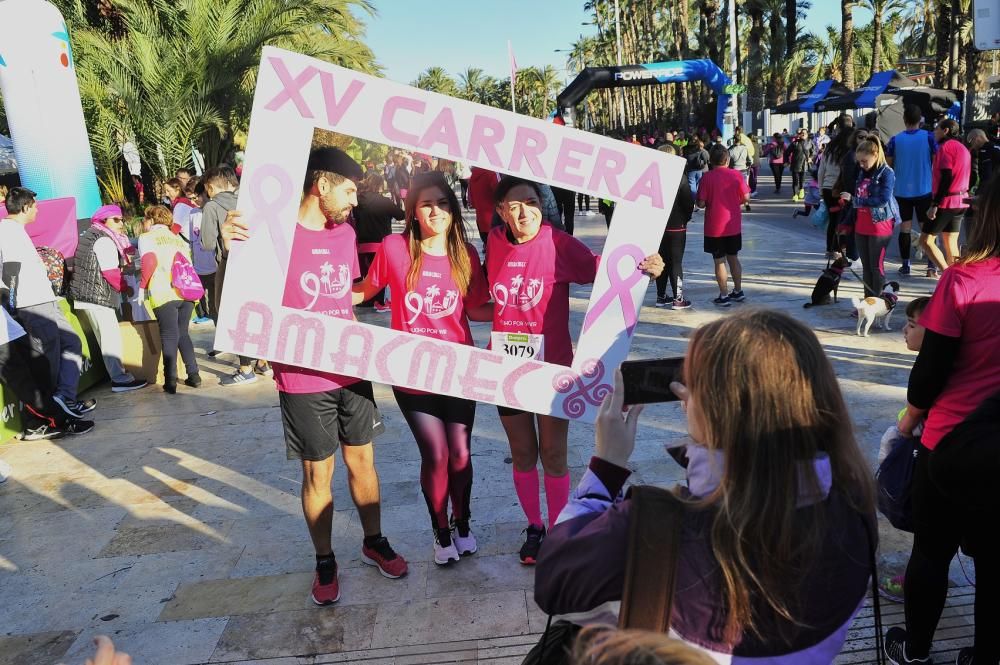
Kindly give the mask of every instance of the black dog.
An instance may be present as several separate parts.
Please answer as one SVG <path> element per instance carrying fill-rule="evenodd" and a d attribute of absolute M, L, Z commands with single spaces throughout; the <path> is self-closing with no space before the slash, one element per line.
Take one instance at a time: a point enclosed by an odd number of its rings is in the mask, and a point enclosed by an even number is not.
<path fill-rule="evenodd" d="M 820 305 L 829 304 L 832 292 L 834 304 L 838 302 L 838 289 L 844 270 L 851 265 L 850 260 L 842 256 L 831 263 L 822 273 L 818 279 L 811 296 L 811 302 L 803 304 L 804 309 Z"/>

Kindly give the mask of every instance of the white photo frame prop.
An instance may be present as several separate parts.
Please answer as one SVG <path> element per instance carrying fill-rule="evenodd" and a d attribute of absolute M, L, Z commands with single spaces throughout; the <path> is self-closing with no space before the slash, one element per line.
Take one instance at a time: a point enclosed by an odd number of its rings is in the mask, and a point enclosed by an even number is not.
<path fill-rule="evenodd" d="M 373 77 L 288 51 L 264 47 L 253 102 L 238 206 L 250 227 L 251 239 L 231 248 L 214 348 L 242 355 L 593 423 L 599 405 L 611 388 L 613 371 L 626 357 L 649 280 L 636 269 L 642 258 L 657 251 L 684 168 L 684 159 L 650 149 Z M 503 355 L 486 350 L 281 306 L 282 294 L 312 136 L 317 128 L 460 162 L 618 201 L 571 368 Z"/>

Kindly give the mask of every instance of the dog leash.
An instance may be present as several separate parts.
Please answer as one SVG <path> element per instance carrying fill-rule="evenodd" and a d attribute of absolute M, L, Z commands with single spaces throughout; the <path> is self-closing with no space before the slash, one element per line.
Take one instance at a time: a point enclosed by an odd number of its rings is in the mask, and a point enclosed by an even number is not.
<path fill-rule="evenodd" d="M 878 297 L 879 293 L 869 284 L 863 279 L 863 277 L 858 275 L 853 268 L 854 267 L 849 267 L 850 272 L 866 287 L 875 294 L 873 297 Z"/>

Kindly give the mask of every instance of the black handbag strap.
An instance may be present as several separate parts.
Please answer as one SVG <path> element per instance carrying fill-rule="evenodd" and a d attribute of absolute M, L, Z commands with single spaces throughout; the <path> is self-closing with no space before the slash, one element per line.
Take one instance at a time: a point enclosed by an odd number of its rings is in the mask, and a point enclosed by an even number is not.
<path fill-rule="evenodd" d="M 648 486 L 633 486 L 628 493 L 631 500 L 628 541 L 629 558 L 626 563 L 624 587 L 619 618 L 619 629 L 641 629 L 665 633 L 669 628 L 676 576 L 681 526 L 685 504 L 669 490 Z"/>

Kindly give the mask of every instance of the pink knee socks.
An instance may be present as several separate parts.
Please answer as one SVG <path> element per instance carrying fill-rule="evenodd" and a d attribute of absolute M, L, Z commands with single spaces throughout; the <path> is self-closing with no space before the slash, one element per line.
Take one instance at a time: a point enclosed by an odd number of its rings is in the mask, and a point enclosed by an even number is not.
<path fill-rule="evenodd" d="M 537 470 L 533 469 L 529 471 L 523 472 L 513 469 L 513 479 L 515 490 L 527 519 L 532 526 L 544 526 L 541 515 L 540 500 L 540 487 Z M 546 477 L 546 485 L 548 485 L 548 477 Z"/>
<path fill-rule="evenodd" d="M 570 473 L 560 476 L 551 476 L 545 473 L 544 481 L 549 522 L 549 529 L 555 524 L 562 510 L 567 504 L 570 491 Z"/>

